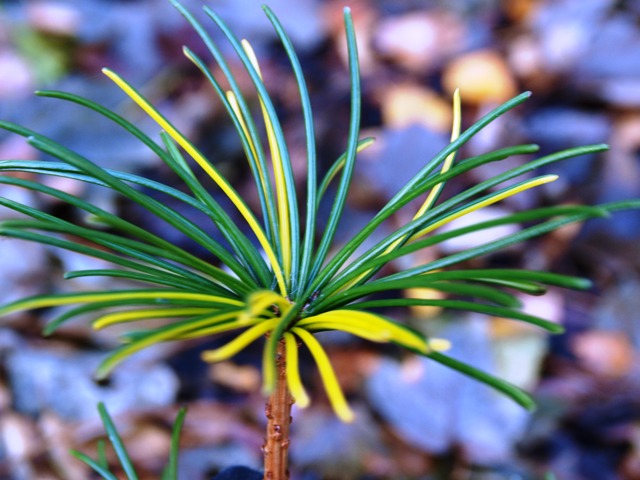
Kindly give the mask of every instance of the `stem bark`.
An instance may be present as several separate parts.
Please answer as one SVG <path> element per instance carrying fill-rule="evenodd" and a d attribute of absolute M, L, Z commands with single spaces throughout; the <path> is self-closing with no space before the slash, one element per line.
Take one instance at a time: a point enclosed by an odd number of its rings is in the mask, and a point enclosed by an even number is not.
<path fill-rule="evenodd" d="M 275 387 L 268 400 L 265 410 L 267 421 L 266 441 L 263 447 L 264 461 L 264 480 L 289 480 L 288 464 L 289 435 L 291 420 L 291 408 L 293 400 L 288 388 L 286 378 L 286 357 L 284 340 L 280 340 L 276 352 L 276 380 Z"/>

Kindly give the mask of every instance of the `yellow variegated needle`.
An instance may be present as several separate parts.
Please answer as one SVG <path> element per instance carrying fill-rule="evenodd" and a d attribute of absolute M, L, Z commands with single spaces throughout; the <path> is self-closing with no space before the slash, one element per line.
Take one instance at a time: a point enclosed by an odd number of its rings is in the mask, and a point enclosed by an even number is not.
<path fill-rule="evenodd" d="M 365 312 L 349 311 L 332 311 L 305 318 L 296 324 L 301 328 L 312 330 L 324 329 L 328 328 L 341 330 L 375 342 L 388 342 L 392 337 L 392 331 L 384 325 L 378 323 L 370 322 L 370 318 L 358 315 L 356 314 Z"/>
<path fill-rule="evenodd" d="M 459 89 L 455 89 L 453 96 L 453 117 L 451 138 L 450 142 L 454 142 L 459 137 L 461 129 L 461 101 Z M 425 201 L 415 215 L 414 214 L 413 221 L 423 215 L 426 211 L 432 207 L 436 200 L 438 195 L 444 186 L 443 181 L 433 187 Z M 448 155 L 443 164 L 441 169 L 441 173 L 446 173 L 451 167 L 456 155 L 455 151 Z M 404 239 L 399 239 L 385 250 L 384 254 L 388 253 L 394 250 Z"/>
<path fill-rule="evenodd" d="M 306 325 L 305 328 L 310 331 L 323 330 L 337 330 L 354 335 L 367 340 L 380 343 L 385 343 L 389 342 L 392 336 L 388 331 L 366 329 L 361 326 L 329 321 L 318 321 L 316 322 L 312 322 Z"/>
<path fill-rule="evenodd" d="M 230 322 L 225 320 L 210 326 L 204 326 L 194 330 L 190 330 L 177 336 L 177 339 L 201 338 L 207 336 L 247 327 L 252 326 L 260 322 L 262 320 L 254 320 L 250 322 L 239 322 L 237 319 Z"/>
<path fill-rule="evenodd" d="M 139 340 L 136 340 L 122 347 L 104 361 L 99 368 L 96 374 L 98 379 L 105 378 L 114 367 L 126 358 L 142 349 L 160 342 L 168 340 L 174 340 L 189 332 L 197 330 L 214 324 L 218 325 L 237 316 L 238 311 L 231 311 L 212 315 L 211 317 L 204 318 L 184 324 L 173 326 L 171 328 L 153 333 Z M 224 324 L 224 331 L 240 327 L 239 325 L 232 323 Z"/>
<path fill-rule="evenodd" d="M 311 330 L 322 329 L 328 329 L 341 330 L 372 341 L 381 342 L 392 341 L 396 343 L 424 353 L 431 351 L 443 351 L 450 348 L 450 344 L 447 340 L 439 339 L 432 339 L 426 340 L 419 334 L 378 315 L 366 311 L 350 310 L 336 310 L 305 318 L 297 323 L 298 327 Z"/>
<path fill-rule="evenodd" d="M 375 337 L 377 331 L 379 336 L 384 339 L 384 335 L 390 335 L 385 339 L 400 343 L 421 351 L 426 353 L 427 347 L 425 341 L 421 336 L 414 332 L 377 315 L 368 312 L 356 310 L 336 310 L 319 314 L 313 317 L 309 317 L 302 320 L 297 325 L 303 327 L 311 323 L 320 323 L 327 322 L 339 324 L 350 325 L 363 330 L 368 330 L 371 335 Z"/>
<path fill-rule="evenodd" d="M 263 101 L 260 99 L 261 106 L 272 160 L 276 191 L 281 244 L 283 259 L 283 266 L 286 278 L 288 278 L 291 272 L 291 234 L 290 215 L 288 201 L 290 192 L 288 192 L 285 180 L 282 156 L 277 143 L 273 124 Z M 242 46 L 251 63 L 262 81 L 262 74 L 255 53 L 247 40 L 242 40 Z"/>
<path fill-rule="evenodd" d="M 208 313 L 212 313 L 212 309 L 200 308 L 172 308 L 168 309 L 153 309 L 137 310 L 118 312 L 114 312 L 106 314 L 93 321 L 93 328 L 97 330 L 112 325 L 120 323 L 149 319 L 173 318 L 198 315 Z"/>
<path fill-rule="evenodd" d="M 201 356 L 204 361 L 211 362 L 215 362 L 227 359 L 233 356 L 240 351 L 276 326 L 278 319 L 274 319 L 261 322 L 247 330 L 220 348 L 203 352 Z"/>
<path fill-rule="evenodd" d="M 472 205 L 446 217 L 441 220 L 430 225 L 411 237 L 411 240 L 415 240 L 448 223 L 456 219 L 475 211 L 481 209 L 524 191 L 554 181 L 560 178 L 556 175 L 545 175 L 540 177 L 527 181 L 508 189 L 501 193 L 491 197 L 474 205 Z"/>
<path fill-rule="evenodd" d="M 227 91 L 226 95 L 232 110 L 233 114 L 237 119 L 240 124 L 242 130 L 251 151 L 252 158 L 257 158 L 256 146 L 251 138 L 244 118 L 238 104 L 235 94 L 231 91 Z M 266 182 L 268 181 L 266 175 L 261 166 L 260 162 L 256 161 L 255 164 L 258 171 L 258 176 L 260 180 L 261 188 L 263 192 L 267 192 Z"/>
<path fill-rule="evenodd" d="M 453 96 L 453 121 L 451 139 L 450 141 L 453 142 L 458 139 L 461 129 L 461 102 L 459 89 L 455 89 Z M 438 195 L 444 186 L 442 182 L 434 186 L 424 203 L 415 215 L 414 219 L 418 218 L 424 214 L 427 210 L 433 206 Z M 455 151 L 450 154 L 446 158 L 441 169 L 441 173 L 446 173 L 451 167 L 456 155 Z"/>
<path fill-rule="evenodd" d="M 341 389 L 329 360 L 324 350 L 317 340 L 308 332 L 301 328 L 294 327 L 292 330 L 305 344 L 309 349 L 317 365 L 330 402 L 337 416 L 343 421 L 348 423 L 354 421 L 354 415 L 347 402 Z"/>
<path fill-rule="evenodd" d="M 130 85 L 114 72 L 108 69 L 103 69 L 103 73 L 113 81 L 184 149 L 216 183 L 233 203 L 252 229 L 269 260 L 275 275 L 282 295 L 287 295 L 286 283 L 279 262 L 265 234 L 255 218 L 245 203 L 219 173 L 197 149 L 178 131 L 145 99 Z"/>
<path fill-rule="evenodd" d="M 461 128 L 461 102 L 459 89 L 455 89 L 453 97 L 453 121 L 451 139 L 452 143 L 459 137 Z M 427 198 L 413 218 L 415 220 L 424 214 L 428 209 L 432 207 L 436 200 L 438 195 L 444 186 L 442 182 L 433 187 Z M 450 154 L 446 158 L 441 169 L 441 173 L 447 172 L 451 167 L 456 155 L 455 151 Z M 391 252 L 406 239 L 406 236 L 400 238 L 387 247 L 380 255 L 384 255 Z M 344 286 L 341 290 L 344 290 L 353 285 L 366 276 L 370 272 L 366 272 L 361 275 Z"/>
<path fill-rule="evenodd" d="M 0 309 L 0 315 L 4 315 L 15 311 L 49 307 L 69 305 L 77 303 L 92 303 L 108 301 L 128 300 L 137 299 L 151 299 L 160 301 L 164 299 L 177 299 L 199 301 L 205 301 L 224 304 L 232 306 L 243 306 L 244 302 L 228 298 L 211 295 L 186 292 L 164 291 L 152 291 L 102 292 L 83 293 L 57 296 L 50 296 L 29 298 L 6 305 Z"/>
<path fill-rule="evenodd" d="M 309 405 L 310 401 L 305 389 L 300 378 L 298 356 L 298 346 L 295 338 L 290 332 L 285 332 L 284 334 L 286 357 L 286 377 L 288 386 L 291 393 L 294 398 L 297 405 L 301 408 L 305 408 Z"/>

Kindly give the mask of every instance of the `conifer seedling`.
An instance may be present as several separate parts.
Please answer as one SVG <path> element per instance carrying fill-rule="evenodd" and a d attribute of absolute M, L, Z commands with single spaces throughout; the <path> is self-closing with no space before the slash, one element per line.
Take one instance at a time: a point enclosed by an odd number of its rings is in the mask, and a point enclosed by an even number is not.
<path fill-rule="evenodd" d="M 360 137 L 361 94 L 356 37 L 349 8 L 344 13 L 351 93 L 349 126 L 343 153 L 323 177 L 319 175 L 312 103 L 297 54 L 280 21 L 268 7 L 263 7 L 288 58 L 297 84 L 306 136 L 306 180 L 297 182 L 283 130 L 250 43 L 237 37 L 213 10 L 204 6 L 209 21 L 224 34 L 251 80 L 259 101 L 260 115 L 255 114 L 219 47 L 202 24 L 176 0 L 170 0 L 205 43 L 222 77 L 217 79 L 206 60 L 185 46 L 184 54 L 201 71 L 236 130 L 252 174 L 260 209 L 255 212 L 215 165 L 132 84 L 109 68 L 102 72 L 157 124 L 160 143 L 120 114 L 72 93 L 40 91 L 38 95 L 75 103 L 115 123 L 145 144 L 187 187 L 181 190 L 135 174 L 100 167 L 91 160 L 28 128 L 2 120 L 0 128 L 26 138 L 33 147 L 56 160 L 48 161 L 0 161 L 0 184 L 17 186 L 61 201 L 85 214 L 86 221 L 79 225 L 36 208 L 0 197 L 0 204 L 27 217 L 0 223 L 1 236 L 27 240 L 106 260 L 113 268 L 66 272 L 65 279 L 93 276 L 114 277 L 130 283 L 133 287 L 112 291 L 55 292 L 23 299 L 0 307 L 0 317 L 19 310 L 71 306 L 43 328 L 47 335 L 66 322 L 83 317 L 97 330 L 118 324 L 131 324 L 134 328 L 122 337 L 122 345 L 107 355 L 95 375 L 101 380 L 134 353 L 156 344 L 233 333 L 226 344 L 202 354 L 204 362 L 226 361 L 254 342 L 264 339 L 263 390 L 268 397 L 264 476 L 269 479 L 286 479 L 291 402 L 304 409 L 311 401 L 299 371 L 299 349 L 308 349 L 316 365 L 334 413 L 345 422 L 356 421 L 317 333 L 335 330 L 374 342 L 391 343 L 465 374 L 507 395 L 526 408 L 533 408 L 532 398 L 518 387 L 447 355 L 448 340 L 430 337 L 387 314 L 388 310 L 422 305 L 472 312 L 529 323 L 552 333 L 562 333 L 561 325 L 522 311 L 517 294 L 541 295 L 550 286 L 587 289 L 590 281 L 551 272 L 501 268 L 466 269 L 465 262 L 547 233 L 566 225 L 640 206 L 640 201 L 625 201 L 596 206 L 562 205 L 528 210 L 444 231 L 439 227 L 522 192 L 557 180 L 557 175 L 537 173 L 540 168 L 575 157 L 605 151 L 603 144 L 573 148 L 527 161 L 447 198 L 441 195 L 447 182 L 483 165 L 516 156 L 532 156 L 539 148 L 535 145 L 516 145 L 462 159 L 459 150 L 475 135 L 499 117 L 526 101 L 530 93 L 522 94 L 499 106 L 463 132 L 459 92 L 454 97 L 451 143 L 427 162 L 371 219 L 352 239 L 337 241 L 336 232 L 344 214 L 358 152 L 372 144 L 373 139 Z M 78 196 L 10 172 L 62 177 L 109 189 L 199 245 L 218 261 L 210 262 Z M 457 237 L 509 224 L 527 225 L 515 233 L 393 273 L 382 268 L 405 256 Z M 101 407 L 102 418 L 129 478 L 137 478 L 105 408 Z M 204 214 L 206 221 L 198 224 L 148 193 L 156 191 Z M 416 198 L 422 201 L 409 222 L 380 237 L 378 229 L 400 210 L 414 208 Z M 104 461 L 75 452 L 104 478 L 116 478 Z M 439 298 L 406 297 L 402 293 L 418 288 L 442 292 Z M 215 198 L 221 191 L 236 210 L 229 213 Z M 175 453 L 164 478 L 177 479 Z M 163 327 L 145 327 L 145 321 L 167 319 Z M 179 414 L 172 451 L 177 451 L 177 436 L 184 413 Z M 330 205 L 328 217 L 321 219 L 321 205 Z M 226 243 L 216 241 L 210 233 L 215 228 Z"/>

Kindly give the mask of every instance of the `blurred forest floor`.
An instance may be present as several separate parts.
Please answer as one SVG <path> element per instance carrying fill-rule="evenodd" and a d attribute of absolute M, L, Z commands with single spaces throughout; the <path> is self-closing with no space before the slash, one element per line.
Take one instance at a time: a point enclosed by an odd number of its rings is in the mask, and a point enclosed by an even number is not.
<path fill-rule="evenodd" d="M 561 480 L 640 479 L 640 215 L 627 214 L 566 229 L 474 263 L 549 270 L 591 278 L 595 286 L 586 292 L 551 291 L 547 296 L 527 300 L 526 309 L 563 324 L 569 333 L 553 338 L 504 320 L 425 309 L 412 311 L 408 323 L 423 325 L 454 342 L 453 355 L 531 390 L 540 404 L 532 415 L 479 384 L 417 358 L 334 334 L 323 338 L 358 417 L 354 425 L 341 424 L 328 409 L 313 366 L 303 358 L 304 379 L 316 394 L 309 410 L 294 412 L 291 467 L 293 480 L 332 479 L 540 479 L 550 470 Z M 363 136 L 377 137 L 374 146 L 360 155 L 341 238 L 348 238 L 433 155 L 446 145 L 451 125 L 451 95 L 460 86 L 466 125 L 520 91 L 531 90 L 534 97 L 475 137 L 462 151 L 464 157 L 519 143 L 538 142 L 542 154 L 578 145 L 605 142 L 612 146 L 606 154 L 572 160 L 553 168 L 562 178 L 551 185 L 528 191 L 478 214 L 470 221 L 539 206 L 563 203 L 594 203 L 640 196 L 640 0 L 355 0 L 350 2 L 358 35 L 363 87 Z M 42 311 L 3 319 L 0 332 L 0 479 L 88 479 L 89 472 L 66 453 L 70 447 L 92 452 L 102 429 L 94 405 L 105 400 L 145 478 L 157 478 L 167 456 L 171 423 L 180 404 L 190 407 L 183 433 L 180 479 L 206 479 L 225 466 L 239 464 L 260 468 L 264 399 L 260 396 L 259 345 L 228 362 L 210 366 L 200 363 L 199 352 L 220 342 L 169 345 L 139 354 L 117 371 L 108 385 L 96 385 L 90 378 L 104 351 L 116 343 L 118 331 L 95 332 L 81 322 L 71 324 L 51 339 L 41 338 L 40 327 L 56 312 Z M 208 59 L 203 45 L 167 0 L 9 1 L 0 1 L 0 116 L 52 137 L 103 166 L 140 173 L 175 185 L 171 172 L 125 132 L 72 104 L 32 96 L 34 89 L 50 88 L 82 94 L 122 113 L 155 137 L 158 131 L 99 70 L 107 65 L 141 89 L 170 119 L 193 139 L 250 202 L 257 203 L 239 140 L 208 84 L 181 53 L 184 44 Z M 277 0 L 268 3 L 282 20 L 299 51 L 312 97 L 322 172 L 326 170 L 345 148 L 349 103 L 341 0 Z M 304 178 L 304 131 L 293 74 L 257 1 L 214 0 L 206 2 L 255 48 L 269 90 L 277 106 L 299 178 Z M 95 259 L 5 238 L 0 241 L 0 303 L 36 293 L 119 287 L 117 282 L 84 278 L 62 281 L 63 271 L 104 267 Z M 48 184 L 87 198 L 183 246 L 190 247 L 152 218 L 99 189 L 61 179 L 43 178 Z M 54 200 L 2 185 L 0 195 L 79 221 L 78 213 Z M 0 159 L 37 159 L 39 155 L 19 137 L 0 135 Z M 518 163 L 516 158 L 508 165 L 492 163 L 447 186 L 446 196 Z M 415 262 L 468 247 L 484 239 L 466 238 L 410 259 Z M 183 1 L 186 6 L 199 13 L 202 1 Z M 247 77 L 238 74 L 257 108 Z M 213 38 L 223 39 L 209 22 Z M 241 73 L 239 61 L 231 60 L 232 67 Z M 0 219 L 12 215 L 0 209 Z"/>

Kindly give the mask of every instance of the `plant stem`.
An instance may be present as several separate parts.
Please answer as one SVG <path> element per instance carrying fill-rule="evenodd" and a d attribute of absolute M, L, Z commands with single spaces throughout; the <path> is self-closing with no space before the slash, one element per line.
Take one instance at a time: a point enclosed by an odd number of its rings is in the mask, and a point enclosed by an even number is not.
<path fill-rule="evenodd" d="M 289 476 L 288 465 L 289 433 L 291 421 L 291 408 L 293 400 L 288 388 L 286 378 L 286 366 L 285 343 L 282 338 L 278 343 L 276 353 L 276 380 L 275 387 L 266 405 L 265 412 L 267 419 L 267 431 L 265 444 L 263 448 L 264 460 L 264 480 L 287 480 Z"/>

